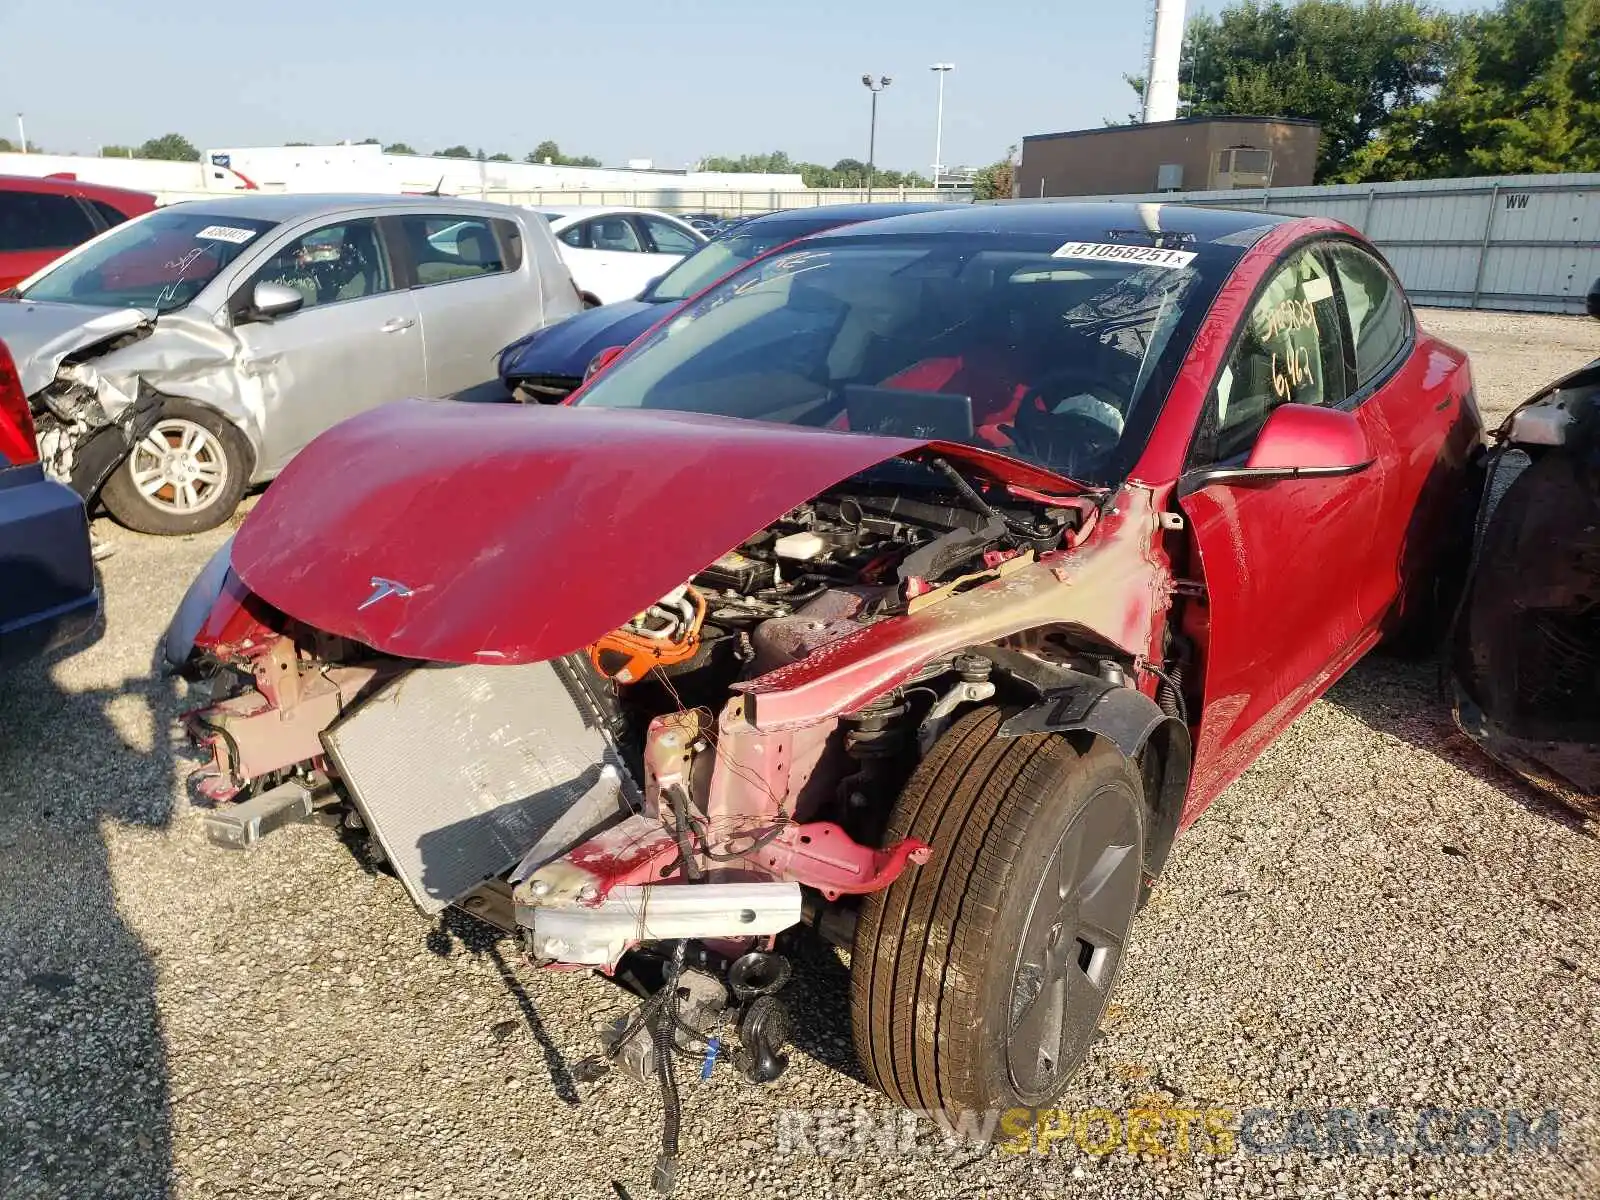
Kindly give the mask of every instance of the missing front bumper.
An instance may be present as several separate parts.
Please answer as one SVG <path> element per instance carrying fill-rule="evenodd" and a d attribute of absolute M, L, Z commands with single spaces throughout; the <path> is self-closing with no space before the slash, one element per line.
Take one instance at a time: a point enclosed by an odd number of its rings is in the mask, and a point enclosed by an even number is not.
<path fill-rule="evenodd" d="M 644 942 L 684 939 L 736 939 L 772 936 L 801 923 L 802 899 L 800 884 L 787 882 L 620 885 L 599 901 L 551 905 L 529 904 L 519 895 L 516 911 L 517 924 L 528 931 L 528 948 L 535 957 L 565 964 L 611 968 L 629 948 Z"/>

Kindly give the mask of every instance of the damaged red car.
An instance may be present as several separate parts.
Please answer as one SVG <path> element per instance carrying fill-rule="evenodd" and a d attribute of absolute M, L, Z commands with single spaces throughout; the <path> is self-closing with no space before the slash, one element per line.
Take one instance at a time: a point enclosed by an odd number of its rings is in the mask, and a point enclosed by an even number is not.
<path fill-rule="evenodd" d="M 746 1076 L 769 1080 L 783 1067 L 785 948 L 810 935 L 850 948 L 855 1045 L 870 1080 L 907 1107 L 951 1112 L 1049 1104 L 1091 1045 L 1136 920 L 1176 837 L 1302 710 L 1380 639 L 1432 609 L 1434 574 L 1482 438 L 1466 356 L 1420 330 L 1394 273 L 1354 231 L 1328 220 L 1107 202 L 952 208 L 830 231 L 750 263 L 673 314 L 554 410 L 404 401 L 330 430 L 296 458 L 193 588 L 167 638 L 172 663 L 214 689 L 189 722 L 211 755 L 208 822 L 220 840 L 244 845 L 275 822 L 323 808 L 369 839 L 425 914 L 454 905 L 519 934 L 535 963 L 615 971 L 624 959 L 654 961 L 667 983 L 606 1039 L 608 1056 L 644 1076 L 671 1072 L 673 1044 L 702 1054 L 716 1035 Z"/>

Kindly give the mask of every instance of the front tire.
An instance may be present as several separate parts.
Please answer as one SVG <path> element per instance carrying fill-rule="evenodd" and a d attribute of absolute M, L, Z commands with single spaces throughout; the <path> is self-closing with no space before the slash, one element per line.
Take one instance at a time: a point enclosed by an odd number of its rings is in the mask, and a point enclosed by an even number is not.
<path fill-rule="evenodd" d="M 116 521 L 138 532 L 161 535 L 193 534 L 221 525 L 232 515 L 249 484 L 253 459 L 248 441 L 237 427 L 213 409 L 176 399 L 164 401 L 159 419 L 107 481 L 101 492 L 101 500 Z"/>
<path fill-rule="evenodd" d="M 1047 1105 L 1063 1092 L 1089 1050 L 1115 982 L 1141 895 L 1144 844 L 1143 793 L 1137 768 L 1108 742 L 1094 738 L 1081 751 L 1063 734 L 998 737 L 1003 710 L 987 706 L 968 713 L 941 738 L 910 779 L 890 820 L 889 840 L 915 836 L 933 844 L 933 860 L 866 900 L 858 922 L 852 958 L 852 1023 L 857 1054 L 871 1082 L 904 1107 L 950 1114 Z"/>

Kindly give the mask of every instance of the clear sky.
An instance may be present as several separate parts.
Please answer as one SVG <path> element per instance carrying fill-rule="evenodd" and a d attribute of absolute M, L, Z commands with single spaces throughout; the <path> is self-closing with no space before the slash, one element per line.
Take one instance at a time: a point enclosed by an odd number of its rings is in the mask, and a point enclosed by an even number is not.
<path fill-rule="evenodd" d="M 458 143 L 520 157 L 546 137 L 612 165 L 634 157 L 680 167 L 701 156 L 784 149 L 797 159 L 827 163 L 867 154 L 869 97 L 859 78 L 866 71 L 894 78 L 879 102 L 878 163 L 926 173 L 933 160 L 936 96 L 933 62 L 956 64 L 946 83 L 945 163 L 993 162 L 1025 134 L 1094 126 L 1137 109 L 1137 98 L 1120 76 L 1142 72 L 1148 17 L 1146 0 L 554 0 L 293 0 L 199 5 L 133 0 L 0 0 L 0 135 L 15 139 L 15 111 L 26 112 L 28 137 L 51 151 L 82 152 L 174 131 L 204 148 L 379 137 L 429 151 Z M 1217 9 L 1220 0 L 1190 0 L 1190 12 Z M 1447 9 L 1476 7 L 1472 0 L 1442 0 Z"/>

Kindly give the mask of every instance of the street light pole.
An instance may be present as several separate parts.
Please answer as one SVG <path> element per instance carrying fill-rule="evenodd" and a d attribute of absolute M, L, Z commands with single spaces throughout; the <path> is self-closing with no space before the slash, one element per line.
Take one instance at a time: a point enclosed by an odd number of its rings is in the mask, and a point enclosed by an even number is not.
<path fill-rule="evenodd" d="M 938 97 L 935 158 L 933 166 L 933 179 L 935 190 L 939 187 L 943 167 L 942 160 L 942 132 L 944 101 L 944 86 L 946 74 L 954 70 L 954 63 L 935 63 L 929 69 L 936 73 L 938 80 Z"/>
<path fill-rule="evenodd" d="M 16 113 L 20 144 L 19 149 L 21 153 L 28 153 L 28 145 L 25 132 L 24 119 L 24 114 L 21 112 Z"/>
<path fill-rule="evenodd" d="M 871 74 L 863 74 L 862 83 L 871 91 L 871 120 L 869 136 L 869 157 L 867 165 L 866 200 L 869 204 L 872 200 L 875 165 L 875 137 L 878 94 L 892 83 L 891 77 L 882 76 L 875 82 Z"/>

